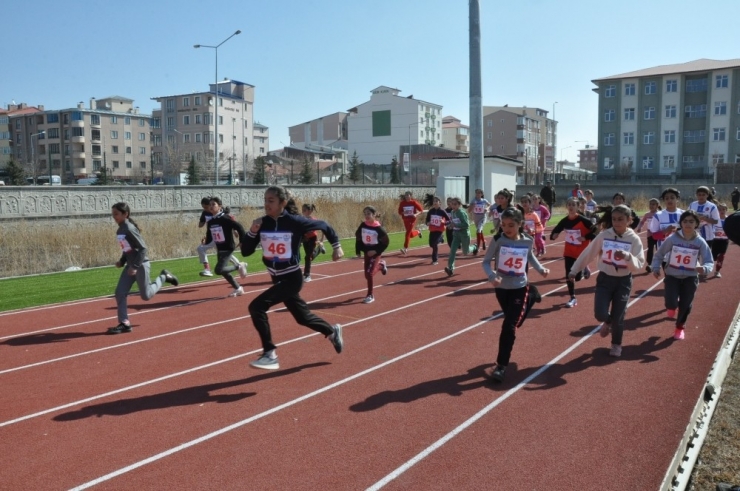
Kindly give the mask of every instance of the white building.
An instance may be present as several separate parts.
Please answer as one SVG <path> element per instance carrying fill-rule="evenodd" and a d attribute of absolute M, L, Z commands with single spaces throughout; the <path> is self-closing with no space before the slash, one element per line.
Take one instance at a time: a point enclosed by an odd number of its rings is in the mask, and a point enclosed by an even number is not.
<path fill-rule="evenodd" d="M 504 188 L 511 190 L 516 189 L 518 169 L 523 166 L 521 161 L 501 156 L 485 156 L 483 164 L 483 186 L 484 196 L 493 203 L 493 196 L 500 190 Z M 439 170 L 438 185 L 438 193 L 440 193 L 440 183 L 447 177 L 462 177 L 469 178 L 469 158 L 452 158 L 434 159 L 433 163 L 438 165 Z M 475 197 L 471 196 L 456 196 L 467 203 Z M 441 196 L 443 204 L 447 198 L 452 196 Z"/>
<path fill-rule="evenodd" d="M 381 86 L 371 91 L 370 100 L 349 110 L 347 121 L 348 133 L 348 148 L 350 157 L 355 152 L 365 164 L 390 164 L 394 156 L 402 164 L 402 156 L 398 153 L 401 145 L 425 144 L 437 146 L 442 144 L 442 106 L 415 99 L 411 95 L 407 97 L 399 96 L 400 89 Z"/>

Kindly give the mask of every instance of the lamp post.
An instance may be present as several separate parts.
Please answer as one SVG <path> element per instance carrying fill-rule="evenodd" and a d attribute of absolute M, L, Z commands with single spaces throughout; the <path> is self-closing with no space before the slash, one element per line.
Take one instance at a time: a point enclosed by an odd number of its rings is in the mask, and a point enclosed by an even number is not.
<path fill-rule="evenodd" d="M 232 118 L 232 159 L 230 163 L 229 184 L 233 184 L 233 170 L 234 160 L 236 155 L 235 150 L 235 139 L 236 141 L 235 126 L 236 118 Z"/>
<path fill-rule="evenodd" d="M 418 122 L 414 122 L 408 125 L 409 146 L 408 150 L 409 156 L 409 185 L 413 184 L 412 183 L 411 172 L 410 173 L 411 157 L 412 154 L 411 149 L 411 128 L 413 125 L 417 125 L 421 123 Z"/>
<path fill-rule="evenodd" d="M 215 53 L 215 102 L 214 141 L 214 156 L 215 178 L 215 185 L 218 185 L 218 162 L 219 158 L 218 147 L 218 141 L 219 137 L 218 132 L 218 113 L 219 97 L 218 82 L 219 84 L 218 75 L 218 48 L 234 36 L 240 34 L 242 30 L 237 30 L 232 34 L 217 45 L 211 45 L 195 44 L 193 48 L 209 48 L 214 49 Z"/>
<path fill-rule="evenodd" d="M 175 164 L 173 167 L 177 172 L 178 176 L 177 177 L 178 184 L 182 184 L 180 181 L 179 173 L 181 172 L 180 164 L 181 165 L 179 156 L 178 145 L 178 139 L 176 135 L 175 137 L 174 156 Z M 184 137 L 182 133 L 178 130 L 176 128 L 172 128 L 172 131 Z"/>
<path fill-rule="evenodd" d="M 33 169 L 33 184 L 36 185 L 37 183 L 37 175 L 36 177 L 37 169 L 34 144 L 33 143 L 33 138 L 45 134 L 45 130 L 37 133 L 30 135 L 31 151 L 31 158 Z M 51 186 L 51 177 L 49 183 Z M 38 138 L 37 141 L 38 143 Z"/>
<path fill-rule="evenodd" d="M 552 149 L 553 171 L 555 167 L 557 154 L 556 135 L 556 128 L 555 109 L 555 105 L 559 103 L 556 100 L 553 104 L 552 125 L 552 139 L 551 143 Z"/>

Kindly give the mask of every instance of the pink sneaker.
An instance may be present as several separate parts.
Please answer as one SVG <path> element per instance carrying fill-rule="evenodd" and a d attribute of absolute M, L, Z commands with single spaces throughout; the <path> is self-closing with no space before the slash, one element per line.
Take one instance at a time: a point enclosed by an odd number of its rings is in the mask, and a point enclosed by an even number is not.
<path fill-rule="evenodd" d="M 685 338 L 684 328 L 682 327 L 676 327 L 674 333 L 674 339 L 677 340 L 684 340 Z"/>
<path fill-rule="evenodd" d="M 675 319 L 676 317 L 676 310 L 678 309 L 667 309 L 666 312 L 667 317 L 670 319 Z"/>

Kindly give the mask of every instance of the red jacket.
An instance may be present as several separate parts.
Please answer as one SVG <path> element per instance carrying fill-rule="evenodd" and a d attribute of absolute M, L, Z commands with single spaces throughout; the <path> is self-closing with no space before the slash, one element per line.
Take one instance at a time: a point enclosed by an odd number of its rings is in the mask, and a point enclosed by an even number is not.
<path fill-rule="evenodd" d="M 422 212 L 424 209 L 418 201 L 414 200 L 409 201 L 403 200 L 399 203 L 398 213 L 404 221 L 409 220 L 416 220 L 416 214 Z"/>

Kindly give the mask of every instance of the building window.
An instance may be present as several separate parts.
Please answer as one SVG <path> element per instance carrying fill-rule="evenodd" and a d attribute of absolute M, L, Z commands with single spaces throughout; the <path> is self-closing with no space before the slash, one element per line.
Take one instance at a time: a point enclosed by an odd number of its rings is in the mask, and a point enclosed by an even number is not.
<path fill-rule="evenodd" d="M 183 107 L 187 107 L 190 106 L 190 98 L 188 97 L 183 97 L 182 102 Z"/>
<path fill-rule="evenodd" d="M 603 168 L 608 170 L 609 169 L 613 169 L 614 167 L 614 159 L 613 159 L 609 157 L 605 157 L 603 163 Z"/>
<path fill-rule="evenodd" d="M 190 135 L 188 132 L 187 134 L 183 134 L 183 143 L 190 143 Z"/>
<path fill-rule="evenodd" d="M 654 158 L 650 156 L 644 156 L 642 160 L 642 168 L 647 170 L 652 169 L 653 169 Z"/>
<path fill-rule="evenodd" d="M 124 149 L 126 150 L 126 154 L 132 154 L 132 147 L 128 146 Z"/>
<path fill-rule="evenodd" d="M 125 140 L 131 140 L 132 136 L 131 132 L 127 132 L 129 131 L 125 132 Z"/>
<path fill-rule="evenodd" d="M 643 135 L 643 144 L 654 144 L 655 142 L 655 132 L 649 131 L 651 132 L 645 132 Z"/>
<path fill-rule="evenodd" d="M 167 117 L 167 129 L 171 129 L 171 128 L 175 127 L 175 118 L 171 116 L 169 117 Z"/>
<path fill-rule="evenodd" d="M 198 106 L 201 105 L 201 96 L 195 96 L 194 99 L 194 105 Z"/>
<path fill-rule="evenodd" d="M 686 130 L 683 137 L 684 143 L 701 143 L 705 142 L 705 130 Z"/>
<path fill-rule="evenodd" d="M 667 169 L 671 169 L 675 168 L 675 156 L 671 155 L 666 155 L 668 156 L 663 156 L 663 161 L 662 168 Z"/>
<path fill-rule="evenodd" d="M 706 77 L 701 79 L 687 80 L 686 83 L 686 93 L 704 92 L 708 91 L 707 90 L 707 81 Z"/>
<path fill-rule="evenodd" d="M 728 86 L 728 75 L 717 75 L 715 79 L 716 80 L 715 87 L 716 88 L 727 88 Z"/>
<path fill-rule="evenodd" d="M 623 144 L 626 145 L 634 145 L 634 133 L 632 132 L 626 132 L 624 133 L 623 134 Z"/>
<path fill-rule="evenodd" d="M 714 115 L 726 115 L 727 113 L 727 102 L 723 101 L 719 101 L 721 102 L 715 102 L 714 107 Z"/>
<path fill-rule="evenodd" d="M 151 127 L 154 128 L 161 128 L 161 119 L 159 118 L 152 118 L 151 123 Z"/>
<path fill-rule="evenodd" d="M 492 132 L 487 132 L 486 134 L 486 138 L 487 140 L 491 140 L 492 138 Z"/>
<path fill-rule="evenodd" d="M 607 122 L 611 122 L 615 120 L 615 110 L 611 109 L 610 110 L 606 110 L 604 116 L 604 121 Z"/>
<path fill-rule="evenodd" d="M 486 121 L 486 125 L 487 127 L 491 127 L 493 126 L 493 122 L 492 119 L 490 119 Z M 738 112 L 740 113 L 740 103 L 739 106 Z"/>
<path fill-rule="evenodd" d="M 56 143 L 52 144 L 49 144 L 49 149 L 51 154 L 59 154 L 60 152 L 60 144 Z"/>
<path fill-rule="evenodd" d="M 644 119 L 646 120 L 650 120 L 655 119 L 656 115 L 656 111 L 655 107 L 651 106 L 647 107 L 645 107 L 644 112 Z"/>
<path fill-rule="evenodd" d="M 666 92 L 677 92 L 677 80 L 666 80 Z"/>
<path fill-rule="evenodd" d="M 71 117 L 72 121 L 84 121 L 84 118 L 82 113 L 77 111 L 71 113 Z"/>
<path fill-rule="evenodd" d="M 740 141 L 740 127 L 737 127 L 736 130 L 736 140 Z"/>
<path fill-rule="evenodd" d="M 145 126 L 145 120 L 143 118 L 139 118 L 138 121 L 138 126 L 143 127 Z"/>
<path fill-rule="evenodd" d="M 605 92 L 605 97 L 608 98 L 612 98 L 616 96 L 616 85 L 610 85 L 606 87 Z"/>
<path fill-rule="evenodd" d="M 712 164 L 714 165 L 723 164 L 724 162 L 724 154 L 713 154 L 712 157 Z"/>
<path fill-rule="evenodd" d="M 96 125 L 100 125 L 100 115 L 94 114 L 92 114 L 91 117 L 91 124 Z"/>
<path fill-rule="evenodd" d="M 604 134 L 604 145 L 607 146 L 611 146 L 615 145 L 615 134 L 613 133 L 608 133 Z"/>
<path fill-rule="evenodd" d="M 84 128 L 80 128 L 77 127 L 73 128 L 72 129 L 72 136 L 75 137 L 80 137 L 84 136 Z"/>
<path fill-rule="evenodd" d="M 59 115 L 58 113 L 55 113 L 51 114 L 47 114 L 47 124 L 54 123 L 58 123 L 59 121 Z"/>
<path fill-rule="evenodd" d="M 117 124 L 118 120 L 118 117 L 116 116 L 110 116 L 110 120 L 111 124 Z"/>
<path fill-rule="evenodd" d="M 706 117 L 706 104 L 702 104 L 698 105 L 689 105 L 685 106 L 685 116 L 689 118 L 695 118 Z"/>
<path fill-rule="evenodd" d="M 145 161 L 140 161 L 140 168 L 142 169 L 146 169 L 147 165 L 147 162 Z"/>
<path fill-rule="evenodd" d="M 675 143 L 676 141 L 676 134 L 675 130 L 667 130 L 665 131 L 664 132 L 664 143 Z"/>
<path fill-rule="evenodd" d="M 224 142 L 224 138 L 223 134 L 220 134 L 218 135 L 219 143 L 223 143 Z"/>
<path fill-rule="evenodd" d="M 146 155 L 146 147 L 139 147 L 139 154 L 144 155 Z"/>
<path fill-rule="evenodd" d="M 59 138 L 59 128 L 51 128 L 47 130 L 48 137 L 51 138 Z M 4 138 L 7 139 L 9 138 Z"/>
<path fill-rule="evenodd" d="M 219 116 L 219 125 L 223 125 L 224 123 L 223 116 Z"/>
<path fill-rule="evenodd" d="M 128 116 L 127 115 L 124 119 L 124 125 L 131 125 L 131 118 Z"/>
<path fill-rule="evenodd" d="M 202 140 L 202 135 L 200 133 L 196 133 L 195 136 L 195 141 L 196 143 L 200 143 Z"/>
<path fill-rule="evenodd" d="M 99 160 L 93 160 L 93 172 L 96 172 L 100 171 L 101 167 L 101 161 Z"/>
<path fill-rule="evenodd" d="M 665 108 L 665 118 L 676 118 L 677 114 L 677 106 L 675 105 L 666 105 Z"/>
<path fill-rule="evenodd" d="M 633 108 L 625 108 L 624 111 L 624 120 L 627 121 L 634 120 L 635 118 L 635 109 Z"/>
<path fill-rule="evenodd" d="M 628 83 L 626 84 L 625 85 L 625 96 L 634 96 L 635 94 L 635 84 L 633 83 Z"/>
<path fill-rule="evenodd" d="M 201 116 L 200 114 L 196 114 L 195 117 L 195 124 L 201 124 Z"/>
<path fill-rule="evenodd" d="M 183 124 L 185 125 L 189 125 L 190 123 L 190 117 L 189 115 L 185 115 L 184 117 L 183 115 Z"/>
<path fill-rule="evenodd" d="M 166 111 L 169 112 L 174 112 L 175 110 L 175 100 L 173 99 L 168 99 L 166 102 Z"/>
<path fill-rule="evenodd" d="M 117 154 L 119 153 L 119 147 L 117 146 L 112 146 L 112 153 Z"/>
<path fill-rule="evenodd" d="M 657 92 L 657 86 L 656 82 L 652 81 L 650 82 L 646 82 L 645 85 L 645 89 L 644 93 L 647 95 L 654 94 Z"/>
<path fill-rule="evenodd" d="M 138 135 L 138 140 L 141 141 L 146 141 L 146 133 L 140 132 Z"/>
<path fill-rule="evenodd" d="M 725 128 L 713 128 L 713 141 L 725 141 Z"/>

